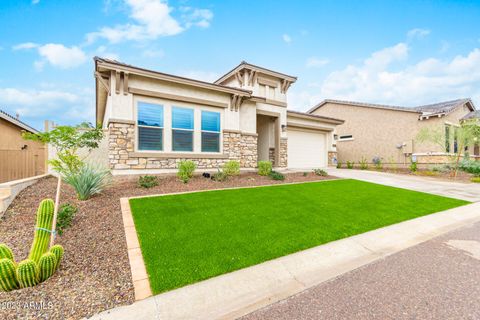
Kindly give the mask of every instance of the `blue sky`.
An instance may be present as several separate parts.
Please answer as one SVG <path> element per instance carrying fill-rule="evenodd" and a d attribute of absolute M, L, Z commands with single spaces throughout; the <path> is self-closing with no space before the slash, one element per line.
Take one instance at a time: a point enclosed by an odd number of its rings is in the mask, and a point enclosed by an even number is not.
<path fill-rule="evenodd" d="M 85 120 L 94 122 L 94 86 L 92 57 L 97 55 L 160 71 L 212 81 L 243 60 L 299 77 L 289 91 L 289 108 L 302 111 L 327 98 L 410 106 L 470 96 L 480 108 L 480 1 L 265 1 L 123 0 L 24 0 L 1 0 L 0 7 L 0 108 L 12 114 L 19 113 L 22 120 L 40 129 L 45 119 L 64 124 L 74 124 Z"/>

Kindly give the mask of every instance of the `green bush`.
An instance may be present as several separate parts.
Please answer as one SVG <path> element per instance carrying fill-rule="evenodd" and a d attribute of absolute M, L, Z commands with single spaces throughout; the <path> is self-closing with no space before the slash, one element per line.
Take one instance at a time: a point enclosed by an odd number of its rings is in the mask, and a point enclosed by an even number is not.
<path fill-rule="evenodd" d="M 258 164 L 258 174 L 262 176 L 268 176 L 272 171 L 272 163 L 269 161 L 259 161 Z"/>
<path fill-rule="evenodd" d="M 57 218 L 56 229 L 57 233 L 61 236 L 64 232 L 64 230 L 70 227 L 72 223 L 74 217 L 78 209 L 73 205 L 72 205 L 68 203 L 61 205 L 59 209 Z"/>
<path fill-rule="evenodd" d="M 366 158 L 364 157 L 363 156 L 359 162 L 360 168 L 361 170 L 365 170 L 368 169 L 368 163 Z"/>
<path fill-rule="evenodd" d="M 328 174 L 325 170 L 319 169 L 314 169 L 313 171 L 316 175 L 321 176 L 328 176 Z"/>
<path fill-rule="evenodd" d="M 193 174 L 196 168 L 196 166 L 194 162 L 190 160 L 186 160 L 184 161 L 180 161 L 178 168 L 178 171 L 177 175 L 180 180 L 184 183 L 188 183 L 188 182 L 193 176 Z"/>
<path fill-rule="evenodd" d="M 413 172 L 417 172 L 417 162 L 412 162 L 410 165 L 410 171 Z"/>
<path fill-rule="evenodd" d="M 220 182 L 225 181 L 227 180 L 228 176 L 224 171 L 217 170 L 219 171 L 215 173 L 211 176 L 211 178 L 212 180 Z"/>
<path fill-rule="evenodd" d="M 348 169 L 353 169 L 354 167 L 354 163 L 353 161 L 351 162 L 352 161 L 347 161 L 346 164 Z"/>
<path fill-rule="evenodd" d="M 138 186 L 145 188 L 151 188 L 156 186 L 159 184 L 156 176 L 146 175 L 144 176 L 140 176 L 138 182 Z"/>
<path fill-rule="evenodd" d="M 223 165 L 223 173 L 224 173 L 228 176 L 232 176 L 239 175 L 240 173 L 240 164 L 239 162 L 234 160 L 230 160 Z"/>
<path fill-rule="evenodd" d="M 342 169 L 342 162 L 338 161 L 340 162 L 337 162 L 336 168 L 340 169 L 341 167 Z"/>
<path fill-rule="evenodd" d="M 459 163 L 459 169 L 468 173 L 476 174 L 480 174 L 480 162 L 479 162 L 472 160 L 464 160 Z"/>
<path fill-rule="evenodd" d="M 103 169 L 99 167 L 89 164 L 84 164 L 78 171 L 71 173 L 66 174 L 64 177 L 64 181 L 75 189 L 77 196 L 79 200 L 86 200 L 96 194 L 100 193 L 106 187 L 111 183 L 111 175 L 109 169 Z"/>
<path fill-rule="evenodd" d="M 378 157 L 380 156 L 375 156 L 372 160 L 372 162 L 377 170 L 379 170 L 383 169 L 383 165 L 382 158 Z"/>
<path fill-rule="evenodd" d="M 476 183 L 480 183 L 480 176 L 475 176 L 470 179 L 472 183 L 473 182 Z"/>
<path fill-rule="evenodd" d="M 285 176 L 281 173 L 275 171 L 271 171 L 269 175 L 273 180 L 285 180 Z"/>
<path fill-rule="evenodd" d="M 308 172 L 303 172 L 303 176 L 305 177 L 308 176 Z"/>

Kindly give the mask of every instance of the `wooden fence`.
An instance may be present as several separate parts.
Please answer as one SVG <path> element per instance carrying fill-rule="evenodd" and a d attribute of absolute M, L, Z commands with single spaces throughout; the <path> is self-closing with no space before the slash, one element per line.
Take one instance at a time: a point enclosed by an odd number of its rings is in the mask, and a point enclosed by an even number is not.
<path fill-rule="evenodd" d="M 30 150 L 0 150 L 0 183 L 30 177 L 46 173 L 45 172 L 46 167 L 45 162 L 45 151 L 41 149 L 39 150 Z"/>

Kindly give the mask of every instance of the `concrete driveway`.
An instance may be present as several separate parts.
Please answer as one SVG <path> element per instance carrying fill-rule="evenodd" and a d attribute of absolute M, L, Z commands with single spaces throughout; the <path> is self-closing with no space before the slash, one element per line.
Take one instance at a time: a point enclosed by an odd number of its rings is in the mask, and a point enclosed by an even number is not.
<path fill-rule="evenodd" d="M 345 169 L 340 169 L 332 168 L 327 170 L 329 174 L 343 178 L 349 178 L 396 187 L 408 189 L 439 195 L 475 202 L 480 201 L 480 184 L 443 181 L 438 179 L 426 177 L 417 177 L 405 175 L 363 170 Z"/>

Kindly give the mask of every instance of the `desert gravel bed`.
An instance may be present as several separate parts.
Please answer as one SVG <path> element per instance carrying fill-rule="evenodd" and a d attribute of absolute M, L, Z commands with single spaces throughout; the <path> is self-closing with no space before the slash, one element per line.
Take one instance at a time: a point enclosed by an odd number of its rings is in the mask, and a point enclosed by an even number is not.
<path fill-rule="evenodd" d="M 78 211 L 71 228 L 66 231 L 63 236 L 57 238 L 57 242 L 65 247 L 65 256 L 61 267 L 53 277 L 39 286 L 10 292 L 0 292 L 0 319 L 79 319 L 121 305 L 129 304 L 134 301 L 134 297 L 119 202 L 120 197 L 245 186 L 250 186 L 331 179 L 334 177 L 321 177 L 310 173 L 306 176 L 301 173 L 288 173 L 284 181 L 274 181 L 267 177 L 262 177 L 252 173 L 246 173 L 223 182 L 216 182 L 197 175 L 186 185 L 177 180 L 175 176 L 161 176 L 159 186 L 149 189 L 138 188 L 136 177 L 125 179 L 116 179 L 114 184 L 102 193 L 86 201 L 78 201 L 73 190 L 67 185 L 62 186 L 61 203 L 69 202 L 77 206 Z M 14 252 L 17 262 L 27 257 L 33 237 L 34 222 L 36 209 L 40 201 L 45 198 L 54 198 L 56 179 L 48 176 L 20 193 L 0 221 L 0 241 L 10 246 Z"/>

